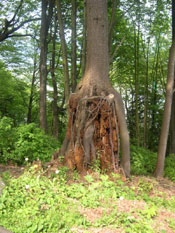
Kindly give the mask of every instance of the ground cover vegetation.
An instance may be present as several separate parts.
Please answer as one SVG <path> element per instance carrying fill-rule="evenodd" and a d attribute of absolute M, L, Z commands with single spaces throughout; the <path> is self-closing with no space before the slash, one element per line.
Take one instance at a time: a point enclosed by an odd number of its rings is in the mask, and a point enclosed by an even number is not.
<path fill-rule="evenodd" d="M 26 168 L 23 174 L 16 178 L 12 178 L 10 172 L 4 172 L 3 179 L 6 184 L 6 186 L 0 199 L 0 224 L 14 232 L 18 233 L 27 232 L 94 232 L 175 232 L 175 224 L 174 220 L 175 216 L 175 188 L 171 181 L 163 179 L 158 181 L 154 178 L 142 176 L 132 176 L 132 180 L 128 180 L 118 174 L 112 173 L 109 175 L 102 173 L 96 163 L 89 174 L 83 176 L 75 171 L 72 173 L 65 167 L 51 167 L 50 165 L 43 167 L 39 162 Z"/>
<path fill-rule="evenodd" d="M 174 8 L 173 1 L 157 0 L 130 1 L 124 0 L 93 1 L 65 0 L 31 0 L 8 0 L 0 2 L 0 164 L 0 179 L 6 184 L 0 197 L 0 225 L 15 233 L 40 232 L 54 233 L 61 232 L 175 232 L 175 106 L 175 91 L 172 96 L 171 119 L 165 159 L 164 178 L 156 180 L 152 177 L 155 171 L 159 141 L 163 116 L 168 68 L 168 55 L 172 40 L 172 32 L 175 28 L 172 24 L 171 13 Z M 128 131 L 130 138 L 130 147 L 129 149 Z M 121 96 L 124 104 L 125 118 Z M 98 10 L 91 11 L 98 6 Z"/>

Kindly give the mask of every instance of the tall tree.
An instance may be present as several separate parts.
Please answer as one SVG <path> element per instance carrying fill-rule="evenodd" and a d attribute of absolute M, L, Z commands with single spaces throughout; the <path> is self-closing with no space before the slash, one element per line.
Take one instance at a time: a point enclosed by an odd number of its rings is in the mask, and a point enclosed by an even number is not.
<path fill-rule="evenodd" d="M 36 6 L 37 6 L 36 2 L 29 3 L 24 0 L 20 0 L 17 4 L 13 1 L 7 2 L 3 1 L 1 6 L 2 10 L 3 11 L 7 9 L 10 11 L 6 13 L 6 17 L 1 17 L 0 22 L 0 43 L 8 38 L 14 37 L 29 36 L 33 36 L 32 34 L 28 33 L 17 33 L 17 31 L 32 22 L 40 20 L 41 19 L 37 17 L 33 17 L 33 14 L 29 14 L 34 11 L 34 8 L 36 11 Z M 24 8 L 24 4 L 27 4 L 27 7 Z M 27 12 L 26 10 L 27 8 Z"/>
<path fill-rule="evenodd" d="M 168 135 L 170 122 L 171 113 L 172 101 L 173 94 L 174 80 L 174 71 L 175 63 L 174 65 L 175 59 L 174 60 L 175 52 L 175 1 L 173 0 L 172 1 L 172 43 L 169 54 L 168 74 L 166 89 L 166 93 L 164 109 L 162 125 L 161 131 L 159 145 L 158 150 L 157 165 L 156 163 L 155 176 L 157 177 L 161 177 L 163 176 L 164 166 L 165 155 L 167 146 Z"/>
<path fill-rule="evenodd" d="M 74 91 L 76 87 L 77 83 L 77 78 L 76 61 L 76 0 L 72 0 L 72 45 L 71 58 L 72 68 L 71 72 L 72 76 L 71 74 L 72 82 L 72 91 Z"/>
<path fill-rule="evenodd" d="M 45 132 L 46 134 L 48 131 L 47 125 L 46 106 L 46 94 L 47 74 L 47 58 L 48 46 L 48 42 L 47 40 L 49 27 L 51 20 L 53 12 L 54 2 L 56 1 L 52 0 L 48 1 L 49 0 L 42 0 L 42 7 L 41 22 L 40 41 L 40 126 Z"/>
<path fill-rule="evenodd" d="M 121 163 L 126 176 L 130 176 L 130 160 L 129 137 L 125 119 L 123 105 L 121 97 L 114 89 L 111 85 L 109 78 L 109 67 L 108 34 L 107 1 L 108 0 L 86 0 L 85 2 L 87 9 L 87 51 L 86 66 L 84 75 L 77 87 L 75 93 L 72 94 L 69 99 L 69 120 L 66 135 L 66 142 L 61 150 L 62 155 L 65 155 L 65 163 L 72 169 L 76 168 L 79 170 L 87 169 L 94 159 L 99 155 L 100 159 L 101 168 L 112 169 L 116 170 L 119 165 L 119 144 L 118 137 L 120 132 L 122 159 Z"/>
<path fill-rule="evenodd" d="M 59 31 L 61 43 L 62 57 L 63 61 L 64 73 L 64 84 L 65 92 L 65 96 L 66 104 L 68 101 L 70 92 L 70 88 L 69 71 L 67 55 L 67 48 L 66 44 L 64 28 L 64 24 L 62 16 L 61 7 L 61 0 L 56 0 L 57 8 L 57 14 L 59 26 Z"/>
<path fill-rule="evenodd" d="M 57 106 L 58 95 L 57 84 L 55 72 L 56 67 L 55 60 L 56 49 L 56 45 L 57 25 L 58 27 L 57 22 L 56 12 L 55 11 L 54 28 L 54 32 L 52 38 L 52 50 L 51 67 L 51 73 L 53 89 L 53 101 L 52 105 L 53 115 L 53 126 L 52 133 L 54 137 L 58 139 L 58 104 Z"/>

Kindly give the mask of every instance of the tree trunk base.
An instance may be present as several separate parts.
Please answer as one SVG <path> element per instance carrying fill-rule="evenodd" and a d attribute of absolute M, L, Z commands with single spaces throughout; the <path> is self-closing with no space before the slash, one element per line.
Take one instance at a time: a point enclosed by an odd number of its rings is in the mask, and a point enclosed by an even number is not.
<path fill-rule="evenodd" d="M 69 117 L 65 140 L 61 149 L 58 155 L 64 156 L 64 164 L 68 167 L 73 170 L 75 169 L 81 172 L 90 168 L 95 160 L 99 159 L 100 163 L 101 170 L 114 171 L 118 170 L 119 166 L 119 127 L 117 118 L 117 114 L 115 102 L 115 95 L 113 94 L 114 90 L 112 89 L 111 94 L 108 89 L 103 90 L 98 88 L 98 90 L 93 88 L 81 87 L 81 91 L 76 91 L 78 92 L 72 94 L 69 99 Z"/>

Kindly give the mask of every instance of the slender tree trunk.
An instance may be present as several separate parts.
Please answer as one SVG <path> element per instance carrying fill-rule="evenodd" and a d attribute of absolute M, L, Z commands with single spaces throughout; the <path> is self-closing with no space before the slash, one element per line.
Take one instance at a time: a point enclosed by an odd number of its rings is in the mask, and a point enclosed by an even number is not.
<path fill-rule="evenodd" d="M 139 98 L 139 27 L 138 29 L 138 33 L 136 33 L 136 29 L 133 31 L 135 32 L 134 37 L 135 38 L 134 41 L 135 47 L 134 45 L 135 49 L 135 109 L 136 125 L 136 132 L 137 146 L 140 146 L 140 137 L 139 120 L 139 110 L 138 106 L 139 102 L 138 96 Z"/>
<path fill-rule="evenodd" d="M 77 84 L 77 78 L 76 61 L 76 0 L 72 0 L 72 49 L 71 58 L 72 68 L 71 72 L 72 76 L 71 74 L 72 80 L 72 91 L 73 93 L 75 89 Z"/>
<path fill-rule="evenodd" d="M 165 100 L 163 118 L 161 130 L 160 138 L 159 142 L 157 159 L 156 168 L 154 173 L 156 177 L 161 177 L 163 176 L 164 166 L 165 156 L 167 145 L 167 144 L 169 129 L 171 115 L 171 111 L 173 94 L 174 80 L 175 64 L 175 57 L 174 59 L 175 53 L 175 1 L 173 0 L 172 1 L 172 45 L 170 49 L 169 56 L 168 73 L 166 89 L 166 93 Z"/>
<path fill-rule="evenodd" d="M 34 60 L 33 73 L 32 77 L 31 90 L 29 100 L 28 111 L 27 120 L 27 124 L 31 123 L 32 121 L 32 109 L 33 99 L 34 89 L 36 77 L 37 65 L 36 56 L 36 52 L 34 55 Z"/>
<path fill-rule="evenodd" d="M 67 56 L 67 50 L 65 37 L 64 32 L 64 25 L 62 17 L 61 8 L 61 0 L 56 0 L 57 8 L 57 14 L 59 26 L 59 31 L 61 42 L 62 57 L 63 61 L 64 73 L 64 82 L 65 94 L 65 98 L 67 104 L 69 97 L 70 93 L 70 89 L 69 72 Z"/>
<path fill-rule="evenodd" d="M 112 42 L 112 37 L 114 29 L 115 22 L 115 18 L 117 6 L 118 0 L 113 0 L 112 9 L 111 19 L 109 25 L 109 32 L 108 37 L 109 37 L 108 41 L 109 47 L 109 53 L 111 56 Z"/>
<path fill-rule="evenodd" d="M 174 79 L 174 57 L 175 55 L 174 40 L 173 43 L 170 49 L 169 63 L 168 68 L 168 76 L 167 80 L 166 93 L 164 109 L 162 126 L 161 131 L 159 144 L 158 149 L 158 155 L 156 167 L 155 172 L 155 176 L 157 177 L 161 177 L 163 176 L 164 166 L 165 155 L 166 151 L 167 143 L 169 128 L 171 112 L 172 100 L 173 93 Z"/>
<path fill-rule="evenodd" d="M 173 90 L 173 97 L 172 104 L 171 119 L 170 136 L 170 154 L 174 154 L 175 156 L 175 93 Z M 174 84 L 174 88 L 175 90 L 175 86 Z"/>
<path fill-rule="evenodd" d="M 48 1 L 44 0 L 42 0 L 42 10 L 41 23 L 40 42 L 40 126 L 45 132 L 46 134 L 48 131 L 47 125 L 46 106 L 46 89 L 47 71 L 47 36 L 48 32 L 47 19 L 47 13 L 46 15 L 48 5 Z"/>
<path fill-rule="evenodd" d="M 41 21 L 40 40 L 40 127 L 46 132 L 44 133 L 48 133 L 47 121 L 46 104 L 46 95 L 47 91 L 46 87 L 47 83 L 47 62 L 48 44 L 47 39 L 49 26 L 51 21 L 52 15 L 53 14 L 54 0 L 50 0 L 48 3 L 48 0 L 42 0 L 42 10 Z M 48 14 L 47 12 L 48 10 Z"/>
<path fill-rule="evenodd" d="M 52 49 L 52 53 L 51 68 L 51 73 L 53 89 L 53 103 L 52 107 L 53 111 L 53 126 L 52 133 L 55 138 L 58 139 L 58 108 L 57 104 L 58 96 L 57 85 L 55 73 L 55 59 L 56 43 L 56 33 L 57 29 L 56 20 L 56 15 L 55 17 L 54 30 L 54 34 L 52 40 L 52 45 L 53 45 Z"/>
<path fill-rule="evenodd" d="M 174 86 L 173 95 L 172 106 L 171 119 L 171 123 L 170 140 L 170 153 L 175 154 L 175 79 L 174 81 Z M 175 39 L 175 1 L 173 0 L 172 1 L 172 33 L 173 43 Z M 175 78 L 175 69 L 174 71 L 174 80 Z"/>
<path fill-rule="evenodd" d="M 84 75 L 73 94 L 69 97 L 69 118 L 66 136 L 63 146 L 61 149 L 61 155 L 65 155 L 65 161 L 64 161 L 69 168 L 81 171 L 88 168 L 97 157 L 99 154 L 100 158 L 100 164 L 102 169 L 117 170 L 119 165 L 118 161 L 119 157 L 119 141 L 118 137 L 120 132 L 122 159 L 121 164 L 126 176 L 130 176 L 130 161 L 129 138 L 124 113 L 124 109 L 122 100 L 120 94 L 115 91 L 112 87 L 109 78 L 108 26 L 107 9 L 107 0 L 86 0 L 87 14 L 87 49 L 86 66 Z"/>
<path fill-rule="evenodd" d="M 81 73 L 80 71 L 81 76 L 83 76 L 85 71 L 86 60 L 86 56 L 87 40 L 86 42 L 87 38 L 87 23 L 86 8 L 86 4 L 84 4 L 84 15 L 83 30 L 83 34 L 82 45 L 81 52 L 80 65 L 80 69 Z"/>
<path fill-rule="evenodd" d="M 148 44 L 146 56 L 146 69 L 145 80 L 144 95 L 144 147 L 147 148 L 148 144 L 148 83 L 149 67 L 149 41 Z"/>

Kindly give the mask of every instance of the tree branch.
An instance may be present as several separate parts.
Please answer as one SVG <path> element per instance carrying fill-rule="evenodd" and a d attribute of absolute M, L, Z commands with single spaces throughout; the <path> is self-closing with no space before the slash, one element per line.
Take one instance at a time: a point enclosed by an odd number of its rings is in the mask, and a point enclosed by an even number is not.
<path fill-rule="evenodd" d="M 26 24 L 30 22 L 41 20 L 41 18 L 32 18 L 34 19 L 29 19 L 24 21 L 16 27 L 15 27 L 10 30 L 9 31 L 7 27 L 7 30 L 6 30 L 0 34 L 0 42 L 1 42 L 8 38 L 8 37 L 12 37 L 12 35 L 10 35 Z"/>

